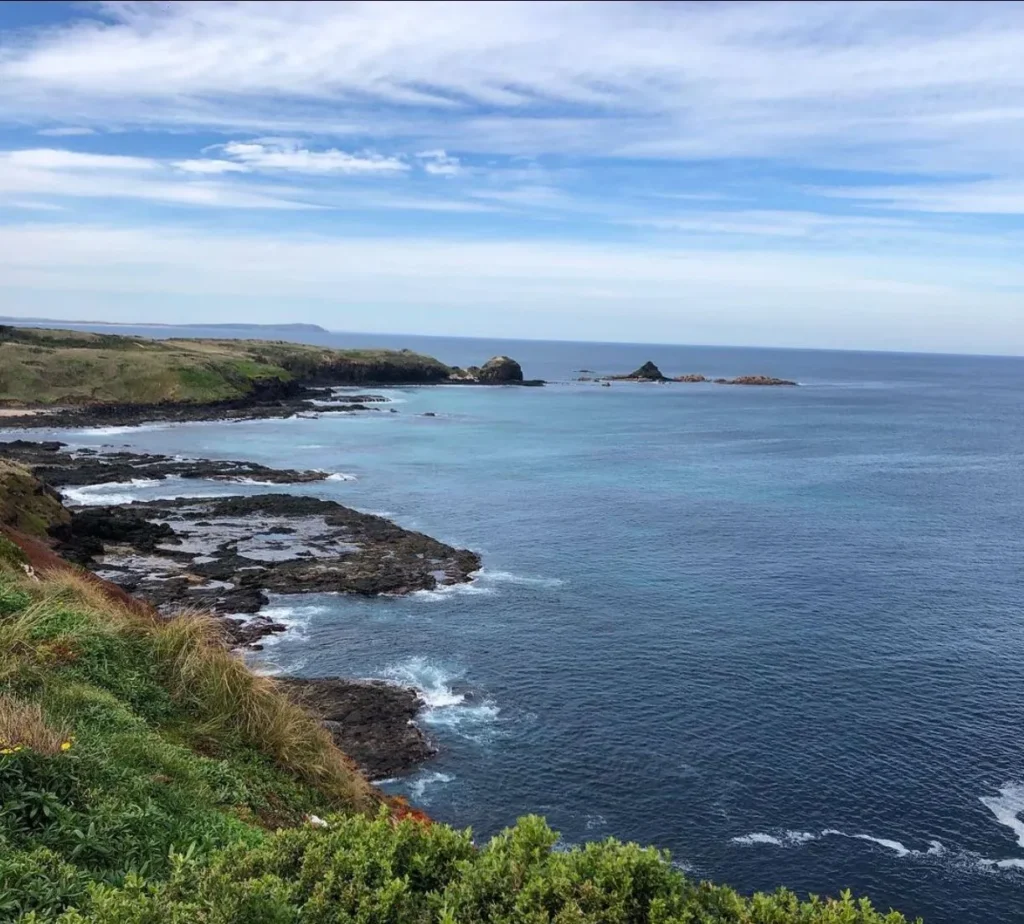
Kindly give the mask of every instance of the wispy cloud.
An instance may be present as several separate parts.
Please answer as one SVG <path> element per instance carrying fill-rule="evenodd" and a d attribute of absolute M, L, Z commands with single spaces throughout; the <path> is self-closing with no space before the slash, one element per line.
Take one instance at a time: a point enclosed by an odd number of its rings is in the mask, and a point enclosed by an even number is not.
<path fill-rule="evenodd" d="M 63 137 L 86 136 L 95 134 L 95 130 L 88 127 L 81 127 L 68 126 L 64 127 L 54 127 L 42 129 L 37 132 L 38 135 L 53 137 Z"/>
<path fill-rule="evenodd" d="M 294 139 L 265 139 L 251 142 L 232 141 L 222 147 L 223 153 L 249 169 L 269 171 L 287 171 L 312 174 L 338 174 L 358 176 L 393 175 L 405 173 L 410 169 L 409 164 L 394 156 L 386 156 L 369 151 L 354 154 L 333 148 L 325 150 L 310 150 Z"/>
<path fill-rule="evenodd" d="M 287 209 L 307 209 L 320 207 L 303 200 L 303 192 L 294 188 L 266 186 L 257 187 L 241 187 L 176 175 L 162 160 L 131 156 L 90 154 L 58 149 L 26 149 L 0 152 L 0 203 L 22 200 L 27 195 L 67 198 L 116 200 L 133 199 L 205 208 Z"/>
<path fill-rule="evenodd" d="M 917 183 L 913 185 L 863 186 L 820 189 L 815 191 L 834 198 L 856 200 L 863 204 L 889 209 L 917 212 L 1005 215 L 1024 215 L 1024 178 L 954 183 Z"/>
<path fill-rule="evenodd" d="M 1024 88 L 1024 8 L 1014 4 L 567 4 L 384 3 L 380 4 L 108 4 L 101 20 L 86 17 L 65 29 L 13 35 L 0 62 L 0 112 L 52 122 L 67 113 L 82 114 L 90 124 L 246 125 L 288 123 L 319 133 L 333 125 L 367 137 L 418 137 L 443 150 L 563 151 L 668 157 L 783 155 L 802 159 L 845 158 L 867 150 L 885 151 L 885 162 L 944 162 L 965 169 L 998 148 L 1019 166 Z"/>
<path fill-rule="evenodd" d="M 416 156 L 423 164 L 424 170 L 429 174 L 439 176 L 451 177 L 456 176 L 464 171 L 459 158 L 448 154 L 442 149 L 417 152 Z"/>

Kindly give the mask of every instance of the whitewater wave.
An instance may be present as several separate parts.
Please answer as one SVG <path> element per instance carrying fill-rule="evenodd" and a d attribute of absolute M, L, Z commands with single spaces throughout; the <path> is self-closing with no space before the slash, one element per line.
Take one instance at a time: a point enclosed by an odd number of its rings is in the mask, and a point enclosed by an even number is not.
<path fill-rule="evenodd" d="M 422 656 L 416 656 L 385 667 L 382 676 L 389 681 L 416 689 L 426 706 L 420 719 L 427 725 L 446 728 L 468 740 L 479 741 L 488 736 L 500 714 L 500 708 L 490 699 L 477 700 L 470 692 L 459 692 L 453 687 L 461 677 L 461 672 L 455 672 L 436 662 Z"/>
<path fill-rule="evenodd" d="M 162 430 L 170 428 L 171 423 L 142 423 L 144 424 L 90 427 L 86 427 L 68 431 L 69 435 L 108 436 L 114 436 L 141 432 Z"/>
<path fill-rule="evenodd" d="M 1017 875 L 1024 870 L 1024 858 L 991 859 L 969 850 L 947 848 L 940 840 L 928 839 L 927 847 L 920 849 L 909 847 L 899 840 L 859 832 L 853 833 L 827 827 L 819 833 L 789 830 L 779 830 L 768 832 L 755 832 L 731 838 L 732 843 L 747 847 L 791 848 L 827 838 L 843 838 L 870 843 L 891 852 L 896 858 L 930 862 L 939 862 L 953 869 L 976 873 L 990 873 L 1004 871 Z M 981 801 L 993 812 L 999 822 L 1011 828 L 1018 837 L 1018 843 L 1024 844 L 1020 839 L 1024 834 L 1024 823 L 1019 816 L 1024 812 L 1024 784 L 1011 784 L 1001 788 L 999 797 L 982 797 Z"/>
<path fill-rule="evenodd" d="M 994 816 L 997 822 L 1013 831 L 1016 836 L 1018 845 L 1024 847 L 1024 813 L 1024 784 L 1018 783 L 1009 783 L 1000 788 L 998 796 L 979 797 L 981 802 Z"/>
<path fill-rule="evenodd" d="M 408 596 L 412 598 L 424 601 L 437 602 L 445 600 L 457 595 L 491 595 L 495 593 L 493 588 L 482 586 L 474 581 L 463 583 L 440 585 L 433 589 L 423 589 L 415 591 Z"/>
<path fill-rule="evenodd" d="M 455 777 L 449 774 L 437 771 L 424 773 L 409 782 L 409 791 L 414 800 L 421 804 L 427 804 L 431 801 L 427 794 L 428 789 L 453 782 Z"/>
<path fill-rule="evenodd" d="M 840 837 L 869 842 L 890 850 L 900 857 L 943 856 L 947 851 L 942 843 L 936 840 L 930 840 L 927 850 L 918 850 L 909 848 L 897 840 L 860 833 L 850 833 L 835 829 L 824 829 L 819 833 L 791 830 L 784 830 L 773 833 L 757 832 L 731 838 L 731 842 L 745 846 L 762 846 L 789 847 L 798 846 L 827 837 Z"/>
<path fill-rule="evenodd" d="M 327 606 L 316 604 L 294 605 L 277 604 L 265 607 L 258 613 L 259 617 L 266 617 L 286 627 L 286 632 L 268 635 L 259 641 L 265 648 L 272 647 L 286 638 L 290 641 L 308 641 L 310 627 L 316 618 L 329 610 Z"/>
<path fill-rule="evenodd" d="M 354 481 L 358 480 L 356 475 L 340 472 L 335 472 L 327 476 L 326 481 Z"/>
<path fill-rule="evenodd" d="M 128 493 L 128 489 L 153 487 L 161 484 L 161 480 L 155 479 L 132 479 L 126 482 L 115 482 L 77 487 L 68 487 L 61 490 L 62 496 L 67 502 L 81 506 L 109 505 L 114 504 L 128 504 L 137 499 L 136 495 Z"/>
<path fill-rule="evenodd" d="M 556 588 L 564 585 L 564 581 L 557 578 L 521 575 L 505 571 L 493 571 L 483 567 L 477 574 L 477 581 L 523 585 L 544 588 Z"/>

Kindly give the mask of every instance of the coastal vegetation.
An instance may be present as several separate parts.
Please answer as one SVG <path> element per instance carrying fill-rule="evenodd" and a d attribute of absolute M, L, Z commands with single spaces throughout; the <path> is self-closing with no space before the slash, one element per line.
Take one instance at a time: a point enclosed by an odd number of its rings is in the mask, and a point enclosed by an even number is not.
<path fill-rule="evenodd" d="M 696 882 L 674 866 L 665 852 L 610 840 L 567 848 L 539 817 L 527 817 L 483 844 L 470 834 L 436 822 L 370 786 L 317 720 L 286 695 L 283 685 L 255 673 L 226 647 L 218 623 L 206 615 L 186 612 L 168 619 L 108 583 L 63 561 L 38 538 L 33 539 L 11 524 L 30 524 L 42 538 L 50 521 L 60 528 L 59 502 L 22 466 L 7 465 L 0 487 L 4 518 L 0 525 L 0 919 L 35 924 L 429 924 L 905 924 L 902 914 L 876 912 L 866 900 L 801 898 L 787 891 L 744 897 L 728 887 Z M 29 518 L 18 507 L 42 496 L 49 499 Z"/>
<path fill-rule="evenodd" d="M 243 399 L 265 392 L 285 392 L 287 383 L 357 384 L 364 382 L 439 382 L 449 377 L 450 368 L 434 358 L 408 351 L 352 349 L 344 350 L 280 341 L 216 339 L 155 339 L 65 330 L 0 327 L 0 404 L 11 408 L 104 403 L 151 404 L 162 402 L 205 403 Z"/>

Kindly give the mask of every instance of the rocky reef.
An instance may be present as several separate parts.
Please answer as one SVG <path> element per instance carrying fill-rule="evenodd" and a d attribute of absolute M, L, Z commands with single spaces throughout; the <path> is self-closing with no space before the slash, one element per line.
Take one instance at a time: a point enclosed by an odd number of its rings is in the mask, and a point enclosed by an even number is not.
<path fill-rule="evenodd" d="M 30 468 L 34 474 L 49 485 L 62 487 L 127 482 L 133 479 L 161 480 L 169 478 L 198 479 L 244 483 L 289 484 L 321 481 L 330 476 L 328 472 L 269 468 L 258 463 L 230 460 L 191 459 L 154 454 L 117 451 L 102 453 L 92 449 L 69 450 L 65 443 L 54 441 L 19 440 L 0 442 L 0 456 L 14 460 Z"/>
<path fill-rule="evenodd" d="M 478 554 L 454 548 L 421 533 L 405 530 L 385 518 L 359 512 L 335 502 L 312 497 L 274 494 L 245 497 L 185 498 L 73 509 L 70 528 L 58 547 L 64 555 L 165 611 L 195 606 L 223 614 L 255 613 L 269 601 L 268 593 L 285 594 L 328 592 L 368 595 L 403 594 L 467 581 L 481 567 Z"/>
<path fill-rule="evenodd" d="M 716 384 L 754 386 L 797 386 L 798 382 L 762 375 L 748 375 L 730 379 L 720 378 L 714 380 Z"/>

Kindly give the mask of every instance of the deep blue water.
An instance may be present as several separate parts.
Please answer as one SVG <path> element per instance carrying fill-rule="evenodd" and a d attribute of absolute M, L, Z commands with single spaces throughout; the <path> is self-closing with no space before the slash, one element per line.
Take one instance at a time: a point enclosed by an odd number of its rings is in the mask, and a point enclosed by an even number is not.
<path fill-rule="evenodd" d="M 1024 920 L 1024 584 L 1021 573 L 1024 502 L 1024 359 L 404 338 L 331 335 L 330 342 L 410 346 L 465 366 L 504 351 L 521 360 L 527 375 L 560 381 L 543 389 L 413 388 L 388 391 L 399 414 L 76 432 L 68 440 L 325 469 L 357 477 L 302 488 L 481 551 L 486 570 L 469 588 L 402 599 L 278 598 L 274 607 L 294 628 L 264 652 L 269 669 L 388 677 L 418 684 L 434 705 L 425 718 L 443 753 L 420 773 L 391 785 L 440 818 L 489 835 L 526 812 L 543 812 L 569 843 L 611 835 L 666 847 L 687 870 L 749 890 L 779 886 L 826 894 L 847 887 L 936 924 L 986 924 Z M 800 389 L 571 383 L 578 369 L 626 372 L 648 358 L 668 373 L 771 374 L 800 380 Z M 107 488 L 107 492 L 142 498 L 179 486 Z"/>

